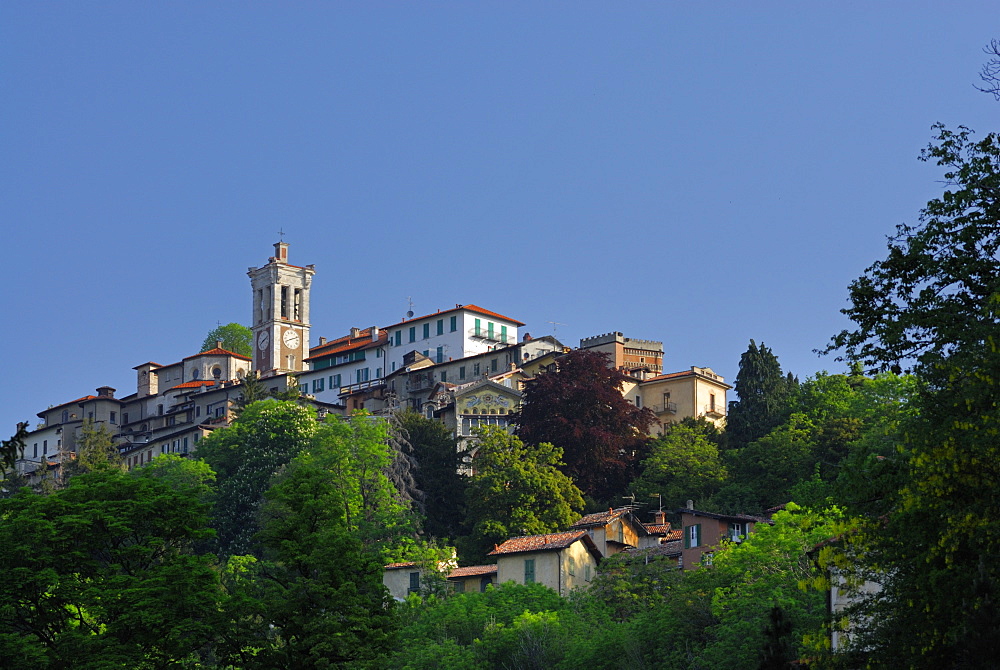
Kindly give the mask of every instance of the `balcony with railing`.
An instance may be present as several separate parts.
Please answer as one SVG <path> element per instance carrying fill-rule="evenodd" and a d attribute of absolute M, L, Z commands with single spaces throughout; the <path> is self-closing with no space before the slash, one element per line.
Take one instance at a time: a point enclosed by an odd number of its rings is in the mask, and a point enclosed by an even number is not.
<path fill-rule="evenodd" d="M 676 403 L 672 402 L 667 402 L 661 405 L 650 405 L 649 408 L 656 414 L 677 414 L 677 407 Z"/>
<path fill-rule="evenodd" d="M 469 328 L 468 335 L 470 338 L 503 345 L 509 345 L 516 344 L 517 339 L 507 333 L 480 328 Z"/>
<path fill-rule="evenodd" d="M 713 418 L 721 418 L 725 417 L 725 411 L 724 406 L 717 404 L 710 404 L 705 406 L 703 414 L 708 417 Z"/>

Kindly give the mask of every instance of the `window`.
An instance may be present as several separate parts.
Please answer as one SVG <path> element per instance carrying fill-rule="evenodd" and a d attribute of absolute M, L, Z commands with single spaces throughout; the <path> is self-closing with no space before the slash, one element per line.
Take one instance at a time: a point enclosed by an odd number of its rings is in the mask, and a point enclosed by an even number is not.
<path fill-rule="evenodd" d="M 320 377 L 312 380 L 312 390 L 315 394 L 315 392 L 320 392 L 324 391 L 325 381 L 324 377 Z"/>
<path fill-rule="evenodd" d="M 524 583 L 526 584 L 535 582 L 535 559 L 524 559 Z"/>
<path fill-rule="evenodd" d="M 474 324 L 474 335 L 477 337 L 481 335 L 481 319 L 476 318 Z"/>
<path fill-rule="evenodd" d="M 635 398 L 635 404 L 636 408 L 641 408 L 642 406 L 642 400 L 641 396 L 637 395 Z"/>
<path fill-rule="evenodd" d="M 440 381 L 442 382 L 446 382 L 447 380 L 447 372 L 448 371 L 444 370 L 441 372 L 441 376 Z"/>
<path fill-rule="evenodd" d="M 456 332 L 457 330 L 457 316 L 451 316 L 450 319 L 450 332 Z"/>
<path fill-rule="evenodd" d="M 701 524 L 694 524 L 685 528 L 685 548 L 693 548 L 701 546 Z"/>
<path fill-rule="evenodd" d="M 110 417 L 109 422 L 112 424 L 117 424 L 117 412 L 113 411 L 110 412 Z"/>
<path fill-rule="evenodd" d="M 494 324 L 491 322 L 487 322 L 487 336 L 490 340 L 494 339 Z"/>
<path fill-rule="evenodd" d="M 288 287 L 284 286 L 280 286 L 280 314 L 282 318 L 288 318 L 289 311 L 288 310 Z"/>
<path fill-rule="evenodd" d="M 401 346 L 402 338 L 402 331 L 398 329 L 395 333 L 395 346 Z"/>
<path fill-rule="evenodd" d="M 308 384 L 302 384 L 298 386 L 301 393 L 308 393 Z"/>
<path fill-rule="evenodd" d="M 34 442 L 33 449 L 33 457 L 36 458 L 38 457 L 38 444 Z"/>
<path fill-rule="evenodd" d="M 591 566 L 588 562 L 585 566 L 585 575 L 584 577 L 587 582 L 591 581 Z"/>
<path fill-rule="evenodd" d="M 409 342 L 415 342 L 416 338 L 416 327 L 414 326 L 409 328 Z"/>
<path fill-rule="evenodd" d="M 575 562 L 573 557 L 569 555 L 568 562 L 568 574 L 575 577 Z"/>
<path fill-rule="evenodd" d="M 122 416 L 122 422 L 123 424 L 127 424 L 129 420 L 129 416 L 128 413 L 123 413 Z"/>
<path fill-rule="evenodd" d="M 424 323 L 423 326 L 422 330 L 423 334 L 423 339 L 428 339 L 430 336 L 430 323 Z"/>
<path fill-rule="evenodd" d="M 63 423 L 67 422 L 69 417 L 69 413 L 67 409 L 62 412 L 62 416 L 61 420 Z"/>
<path fill-rule="evenodd" d="M 498 369 L 498 360 L 495 358 L 491 360 L 490 364 L 490 368 L 492 372 L 496 372 Z"/>
<path fill-rule="evenodd" d="M 90 419 L 92 421 L 94 418 L 94 413 L 95 412 L 92 411 L 88 412 L 88 419 Z"/>
<path fill-rule="evenodd" d="M 440 335 L 444 334 L 444 320 L 439 318 L 436 322 L 436 335 Z"/>
<path fill-rule="evenodd" d="M 465 366 L 460 366 L 458 375 L 459 379 L 465 379 L 466 375 L 466 370 Z"/>
<path fill-rule="evenodd" d="M 507 343 L 507 326 L 505 325 L 501 325 L 500 328 L 500 338 L 502 342 Z"/>
<path fill-rule="evenodd" d="M 459 581 L 454 582 L 454 593 L 464 593 L 464 588 L 465 584 L 464 581 L 459 580 Z"/>
<path fill-rule="evenodd" d="M 444 363 L 444 346 L 438 346 L 436 350 L 436 363 Z"/>
<path fill-rule="evenodd" d="M 716 408 L 716 398 L 715 394 L 710 394 L 709 399 L 710 399 L 710 403 L 709 404 L 710 410 L 714 412 Z"/>
<path fill-rule="evenodd" d="M 409 586 L 408 593 L 415 593 L 419 592 L 420 584 L 420 572 L 409 572 Z"/>
<path fill-rule="evenodd" d="M 487 588 L 492 582 L 491 577 L 487 575 L 481 578 L 480 587 L 480 592 L 486 592 Z"/>
<path fill-rule="evenodd" d="M 728 536 L 731 541 L 736 542 L 741 542 L 744 537 L 744 532 L 743 524 L 739 523 L 728 523 Z"/>
<path fill-rule="evenodd" d="M 339 389 L 342 384 L 342 374 L 334 374 L 329 377 L 329 385 L 331 389 Z"/>
<path fill-rule="evenodd" d="M 382 369 L 381 367 L 377 367 L 376 369 L 376 373 L 375 374 L 376 378 L 381 378 L 382 376 Z"/>
<path fill-rule="evenodd" d="M 473 376 L 477 376 L 477 378 L 480 374 L 480 363 L 475 363 L 473 369 Z"/>

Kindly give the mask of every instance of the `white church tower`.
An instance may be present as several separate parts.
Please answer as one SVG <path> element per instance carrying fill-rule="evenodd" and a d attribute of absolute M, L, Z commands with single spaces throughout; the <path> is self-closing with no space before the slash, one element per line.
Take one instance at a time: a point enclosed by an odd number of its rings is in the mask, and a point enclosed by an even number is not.
<path fill-rule="evenodd" d="M 253 368 L 263 377 L 286 373 L 298 373 L 305 369 L 304 360 L 309 356 L 309 321 L 310 287 L 315 270 L 313 265 L 301 267 L 288 264 L 288 244 L 282 241 L 274 244 L 275 254 L 264 267 L 248 269 L 253 295 L 253 322 L 252 329 L 254 340 Z"/>

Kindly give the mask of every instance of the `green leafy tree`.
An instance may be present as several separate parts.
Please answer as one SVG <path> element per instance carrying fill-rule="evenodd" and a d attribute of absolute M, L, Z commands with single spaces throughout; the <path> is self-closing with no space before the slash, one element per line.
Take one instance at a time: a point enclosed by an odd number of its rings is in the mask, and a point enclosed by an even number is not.
<path fill-rule="evenodd" d="M 76 443 L 77 464 L 86 472 L 107 468 L 124 469 L 124 462 L 117 447 L 113 442 L 111 432 L 105 423 L 97 424 L 91 419 L 84 419 Z"/>
<path fill-rule="evenodd" d="M 16 462 L 22 455 L 24 450 L 28 432 L 28 422 L 19 422 L 15 434 L 9 439 L 2 440 L 2 445 L 0 445 L 0 475 L 14 469 Z"/>
<path fill-rule="evenodd" d="M 640 475 L 630 486 L 628 490 L 644 501 L 657 494 L 671 506 L 678 506 L 688 499 L 703 501 L 716 492 L 727 480 L 727 471 L 721 460 L 717 443 L 718 431 L 712 423 L 690 419 L 667 427 L 663 435 L 650 443 L 649 456 L 642 462 Z"/>
<path fill-rule="evenodd" d="M 386 421 L 363 412 L 357 412 L 346 420 L 330 414 L 319 425 L 312 439 L 309 451 L 317 466 L 327 470 L 341 494 L 339 499 L 346 524 L 365 545 L 381 554 L 387 562 L 394 559 L 402 560 L 400 553 L 413 544 L 416 532 L 416 524 L 409 505 L 404 501 L 388 476 L 394 455 L 389 446 L 390 426 Z"/>
<path fill-rule="evenodd" d="M 561 449 L 547 443 L 532 446 L 500 429 L 486 429 L 480 433 L 479 447 L 473 459 L 474 474 L 469 481 L 466 497 L 473 553 L 480 558 L 492 550 L 494 545 L 513 536 L 551 533 L 563 529 L 578 519 L 583 506 L 582 494 L 571 479 L 560 471 Z"/>
<path fill-rule="evenodd" d="M 197 453 L 216 472 L 218 479 L 217 496 L 213 512 L 213 526 L 217 532 L 217 549 L 223 555 L 256 553 L 260 549 L 252 539 L 258 529 L 257 514 L 272 477 L 297 454 L 310 446 L 317 429 L 314 410 L 292 402 L 270 399 L 249 405 L 230 426 L 216 430 L 199 442 Z"/>
<path fill-rule="evenodd" d="M 390 650 L 398 624 L 393 604 L 381 580 L 382 565 L 376 552 L 366 550 L 345 517 L 344 493 L 334 473 L 307 452 L 300 455 L 267 493 L 259 539 L 264 551 L 262 561 L 240 560 L 245 576 L 228 582 L 234 597 L 227 611 L 235 621 L 230 628 L 240 632 L 219 649 L 224 658 L 231 663 L 261 668 L 385 667 L 384 658 Z"/>
<path fill-rule="evenodd" d="M 651 410 L 633 406 L 622 395 L 623 383 L 630 379 L 621 371 L 609 368 L 607 354 L 584 350 L 576 350 L 558 359 L 558 371 L 540 374 L 527 382 L 524 391 L 524 405 L 514 416 L 520 438 L 529 444 L 553 443 L 562 450 L 565 463 L 561 468 L 589 497 L 606 502 L 622 492 L 626 484 L 636 476 L 638 464 L 645 455 L 649 428 L 657 420 Z"/>
<path fill-rule="evenodd" d="M 850 306 L 844 311 L 856 325 L 835 335 L 827 351 L 842 349 L 848 358 L 876 369 L 912 367 L 919 380 L 912 419 L 903 422 L 894 453 L 870 452 L 854 466 L 878 466 L 877 477 L 866 477 L 863 468 L 853 476 L 855 482 L 873 481 L 881 487 L 865 491 L 877 504 L 862 500 L 847 507 L 855 515 L 853 532 L 845 536 L 842 554 L 857 570 L 857 579 L 870 578 L 882 583 L 882 591 L 864 600 L 852 620 L 854 647 L 882 667 L 988 667 L 1000 653 L 994 587 L 1000 580 L 1000 566 L 988 558 L 1000 554 L 1000 534 L 994 522 L 1000 512 L 1000 447 L 995 435 L 1000 421 L 1000 399 L 995 382 L 1000 376 L 996 339 L 1000 295 L 1000 137 L 992 133 L 975 142 L 968 128 L 951 131 L 937 124 L 935 140 L 921 155 L 945 169 L 946 191 L 923 208 L 919 225 L 899 225 L 884 260 L 878 261 L 850 285 Z"/>
<path fill-rule="evenodd" d="M 75 476 L 66 488 L 43 497 L 23 491 L 0 503 L 0 568 L 5 576 L 0 584 L 0 654 L 4 667 L 105 668 L 109 667 L 162 668 L 189 657 L 214 638 L 219 598 L 218 579 L 207 558 L 191 554 L 192 544 L 208 537 L 207 505 L 153 478 L 132 476 L 110 468 Z"/>
<path fill-rule="evenodd" d="M 417 488 L 423 493 L 424 530 L 429 536 L 443 538 L 455 538 L 461 535 L 465 514 L 465 490 L 468 480 L 458 472 L 460 460 L 454 437 L 441 422 L 428 419 L 413 411 L 400 414 L 401 425 L 407 436 L 417 463 L 415 475 Z"/>
<path fill-rule="evenodd" d="M 739 399 L 730 403 L 726 427 L 729 448 L 738 449 L 765 435 L 787 417 L 789 397 L 797 385 L 794 378 L 783 374 L 777 358 L 763 343 L 759 346 L 751 339 L 748 349 L 741 357 L 739 368 L 734 387 Z"/>
<path fill-rule="evenodd" d="M 251 329 L 237 323 L 231 323 L 219 326 L 209 332 L 202 343 L 200 351 L 207 351 L 216 347 L 218 342 L 222 342 L 222 348 L 249 358 L 253 356 L 253 337 Z"/>

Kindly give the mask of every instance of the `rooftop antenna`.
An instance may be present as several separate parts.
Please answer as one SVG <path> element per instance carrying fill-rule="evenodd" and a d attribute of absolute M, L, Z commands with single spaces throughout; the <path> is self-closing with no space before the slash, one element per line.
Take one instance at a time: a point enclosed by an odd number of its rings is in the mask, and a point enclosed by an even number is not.
<path fill-rule="evenodd" d="M 662 512 L 663 511 L 662 502 L 662 495 L 659 493 L 654 493 L 649 495 L 651 496 L 649 497 L 654 497 L 658 498 L 658 511 Z"/>
<path fill-rule="evenodd" d="M 547 323 L 549 323 L 553 325 L 553 337 L 555 334 L 557 329 L 556 326 L 561 325 L 568 325 L 560 322 L 551 321 L 547 321 Z"/>
<path fill-rule="evenodd" d="M 630 501 L 625 507 L 629 509 L 637 509 L 641 504 L 636 504 L 636 497 L 634 493 L 621 497 L 625 500 Z"/>
<path fill-rule="evenodd" d="M 408 295 L 407 299 L 409 308 L 406 314 L 406 318 L 411 318 L 414 316 L 413 305 L 412 297 Z"/>

